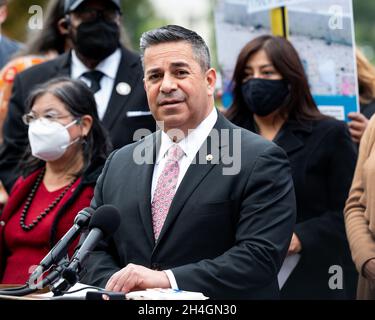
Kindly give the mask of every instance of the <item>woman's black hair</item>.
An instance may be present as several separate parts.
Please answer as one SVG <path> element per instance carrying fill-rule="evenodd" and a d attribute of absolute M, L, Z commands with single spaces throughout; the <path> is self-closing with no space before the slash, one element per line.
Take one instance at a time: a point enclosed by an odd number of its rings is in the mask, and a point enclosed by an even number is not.
<path fill-rule="evenodd" d="M 99 163 L 105 161 L 111 149 L 111 144 L 106 130 L 102 125 L 98 116 L 95 98 L 89 88 L 81 80 L 75 80 L 65 77 L 58 77 L 39 86 L 31 92 L 27 101 L 27 110 L 30 111 L 36 100 L 40 97 L 48 93 L 52 95 L 61 101 L 69 112 L 76 118 L 80 118 L 85 115 L 89 115 L 93 118 L 92 127 L 82 143 L 82 149 L 84 161 L 84 166 L 81 172 L 76 175 L 80 175 L 93 163 Z M 31 155 L 31 149 L 29 144 L 25 155 L 21 164 L 22 175 L 26 176 L 37 169 L 44 165 L 44 161 L 36 158 Z"/>
<path fill-rule="evenodd" d="M 252 114 L 246 106 L 242 94 L 241 88 L 243 80 L 246 76 L 245 70 L 247 62 L 253 55 L 261 50 L 265 51 L 270 61 L 276 69 L 288 83 L 290 87 L 289 93 L 285 100 L 279 108 L 279 113 L 283 119 L 289 118 L 301 122 L 304 120 L 318 120 L 326 117 L 319 110 L 313 99 L 303 65 L 296 50 L 288 40 L 282 37 L 269 35 L 265 35 L 256 38 L 246 44 L 243 48 L 238 56 L 233 76 L 233 104 L 226 114 L 227 117 L 236 124 L 240 125 L 245 119 L 250 119 Z"/>

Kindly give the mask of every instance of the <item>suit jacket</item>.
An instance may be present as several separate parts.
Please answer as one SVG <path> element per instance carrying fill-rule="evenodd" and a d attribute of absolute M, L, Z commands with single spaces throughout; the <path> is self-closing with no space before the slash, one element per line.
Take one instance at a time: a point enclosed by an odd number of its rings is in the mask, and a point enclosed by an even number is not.
<path fill-rule="evenodd" d="M 0 178 L 8 191 L 14 182 L 14 177 L 19 176 L 16 167 L 28 143 L 27 131 L 27 127 L 22 121 L 21 116 L 27 112 L 25 104 L 28 96 L 35 86 L 56 77 L 63 76 L 70 76 L 71 68 L 71 53 L 66 53 L 53 60 L 32 67 L 19 74 L 15 79 L 12 96 L 10 101 L 8 114 L 5 122 L 3 131 L 4 137 L 4 142 L 0 149 Z M 138 129 L 144 128 L 154 132 L 156 128 L 155 122 L 151 114 L 138 116 L 128 116 L 128 111 L 136 111 L 149 112 L 147 100 L 143 85 L 143 72 L 139 56 L 122 47 L 122 57 L 115 81 L 113 91 L 105 114 L 102 122 L 104 126 L 108 131 L 114 148 L 116 149 L 133 142 L 133 134 Z M 121 95 L 117 92 L 116 87 L 119 82 L 126 82 L 131 86 L 132 90 L 129 95 Z"/>
<path fill-rule="evenodd" d="M 160 143 L 160 131 L 139 142 L 125 147 L 115 152 L 109 157 L 96 186 L 92 207 L 96 208 L 104 204 L 112 204 L 120 210 L 122 219 L 119 228 L 115 234 L 97 248 L 84 265 L 87 272 L 82 282 L 104 287 L 111 275 L 130 263 L 138 264 L 157 270 L 171 269 L 180 289 L 203 292 L 206 296 L 216 299 L 274 299 L 279 297 L 277 274 L 287 251 L 295 221 L 295 198 L 288 160 L 281 148 L 250 132 L 236 127 L 220 115 L 213 131 L 227 129 L 230 139 L 215 139 L 210 136 L 197 154 L 196 164 L 191 164 L 176 192 L 158 241 L 154 242 L 151 211 L 151 184 L 157 147 Z M 224 175 L 222 170 L 229 165 L 227 154 L 234 151 L 241 163 L 238 174 Z M 198 158 L 205 160 L 210 152 L 216 161 L 199 163 Z M 140 154 L 144 156 L 145 164 L 140 165 L 135 163 Z M 241 140 L 233 143 L 235 131 L 240 134 Z"/>
<path fill-rule="evenodd" d="M 10 59 L 13 54 L 17 52 L 20 48 L 20 44 L 17 42 L 6 37 L 7 36 L 2 35 L 1 37 L 0 44 L 0 68 L 1 70 Z"/>
<path fill-rule="evenodd" d="M 343 211 L 353 176 L 357 157 L 356 148 L 352 141 L 346 123 L 330 118 L 319 120 L 298 122 L 294 120 L 288 120 L 283 126 L 273 141 L 285 150 L 290 161 L 297 202 L 297 222 L 294 230 L 302 244 L 301 260 L 281 290 L 281 297 L 287 299 L 339 299 L 354 298 L 357 276 L 350 255 L 343 217 Z M 328 285 L 329 280 L 334 274 L 329 273 L 330 267 L 336 265 L 343 267 L 344 283 L 344 290 L 331 290 Z M 255 131 L 253 125 L 249 122 L 248 129 Z"/>

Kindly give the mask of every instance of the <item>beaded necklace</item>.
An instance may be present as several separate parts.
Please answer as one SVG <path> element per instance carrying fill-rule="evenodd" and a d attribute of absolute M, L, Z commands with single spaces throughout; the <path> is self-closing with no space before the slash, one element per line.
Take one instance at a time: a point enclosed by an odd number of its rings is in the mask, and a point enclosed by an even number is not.
<path fill-rule="evenodd" d="M 27 199 L 20 218 L 20 225 L 24 231 L 28 232 L 34 228 L 48 213 L 52 211 L 52 210 L 61 200 L 67 192 L 77 180 L 78 177 L 73 180 L 51 204 L 28 225 L 25 224 L 26 216 L 38 188 L 44 176 L 45 172 L 45 168 L 44 167 L 38 176 L 34 185 Z"/>

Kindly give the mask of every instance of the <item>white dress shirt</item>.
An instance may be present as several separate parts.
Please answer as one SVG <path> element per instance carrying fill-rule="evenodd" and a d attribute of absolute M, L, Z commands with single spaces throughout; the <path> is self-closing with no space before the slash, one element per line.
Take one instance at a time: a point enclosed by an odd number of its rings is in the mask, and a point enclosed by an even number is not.
<path fill-rule="evenodd" d="M 121 50 L 119 47 L 115 52 L 102 61 L 96 66 L 95 70 L 101 71 L 104 75 L 100 82 L 101 89 L 97 92 L 96 92 L 94 96 L 97 104 L 97 108 L 99 119 L 102 120 L 104 116 L 108 106 L 109 101 L 111 97 L 113 89 L 115 84 L 115 80 L 120 63 L 121 59 Z M 79 79 L 85 82 L 89 86 L 91 85 L 90 80 L 81 75 L 86 72 L 92 71 L 85 66 L 79 59 L 76 54 L 76 53 L 73 49 L 72 52 L 71 78 L 75 79 Z"/>
<path fill-rule="evenodd" d="M 183 156 L 179 161 L 179 166 L 180 170 L 175 192 L 176 192 L 190 165 L 195 158 L 198 152 L 216 123 L 218 116 L 215 106 L 208 116 L 201 122 L 197 128 L 189 132 L 188 136 L 181 140 L 178 144 L 184 152 Z M 167 153 L 169 149 L 174 143 L 165 132 L 161 131 L 161 144 L 154 168 L 151 191 L 151 201 L 152 201 L 155 191 L 158 179 L 163 170 L 167 160 Z M 172 289 L 178 289 L 177 283 L 172 271 L 170 270 L 164 270 L 170 282 Z"/>

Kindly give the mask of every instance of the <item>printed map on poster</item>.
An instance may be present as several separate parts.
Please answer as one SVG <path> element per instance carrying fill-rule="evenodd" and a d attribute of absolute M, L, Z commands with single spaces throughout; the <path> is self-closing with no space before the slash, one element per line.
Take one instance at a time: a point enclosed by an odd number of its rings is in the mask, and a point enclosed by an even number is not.
<path fill-rule="evenodd" d="M 283 4 L 287 7 L 289 27 L 289 39 L 298 51 L 308 77 L 311 90 L 317 104 L 322 112 L 348 122 L 347 113 L 359 111 L 357 75 L 354 46 L 354 28 L 352 0 L 291 0 L 287 1 L 275 0 L 219 0 L 215 13 L 216 40 L 217 44 L 219 65 L 221 73 L 225 99 L 223 103 L 226 108 L 230 106 L 231 79 L 235 62 L 240 51 L 247 42 L 258 36 L 271 33 L 270 9 Z"/>

